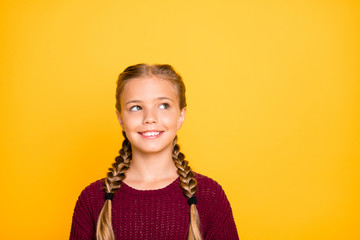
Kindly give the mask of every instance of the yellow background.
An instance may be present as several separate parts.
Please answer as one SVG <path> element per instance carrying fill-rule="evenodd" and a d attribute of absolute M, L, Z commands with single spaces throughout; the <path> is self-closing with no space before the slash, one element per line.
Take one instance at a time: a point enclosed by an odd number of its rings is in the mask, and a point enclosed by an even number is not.
<path fill-rule="evenodd" d="M 360 2 L 351 0 L 279 1 L 212 1 L 168 0 L 156 1 L 136 0 L 132 1 L 38 0 L 1 0 L 0 21 L 0 52 L 1 170 L 0 230 L 2 239 L 68 239 L 72 215 L 76 200 L 82 189 L 90 183 L 105 176 L 107 169 L 114 160 L 122 140 L 120 127 L 115 116 L 115 82 L 118 74 L 129 65 L 142 62 L 172 64 L 183 76 L 187 87 L 188 109 L 186 121 L 179 135 L 180 144 L 194 170 L 211 177 L 222 185 L 231 203 L 240 238 L 244 240 L 308 240 L 313 239 L 340 240 L 360 240 L 360 162 L 360 98 Z"/>

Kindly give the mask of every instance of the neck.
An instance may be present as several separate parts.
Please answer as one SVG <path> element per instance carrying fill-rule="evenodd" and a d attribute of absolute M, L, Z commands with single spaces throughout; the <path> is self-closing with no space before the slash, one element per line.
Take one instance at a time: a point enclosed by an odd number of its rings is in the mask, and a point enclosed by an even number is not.
<path fill-rule="evenodd" d="M 179 176 L 177 174 L 177 169 L 173 161 L 172 156 L 172 146 L 168 146 L 170 147 L 165 150 L 160 152 L 148 153 L 141 152 L 136 149 L 132 149 L 132 161 L 129 169 L 126 173 L 126 177 L 127 181 L 146 182 L 153 182 L 166 179 L 174 179 Z"/>

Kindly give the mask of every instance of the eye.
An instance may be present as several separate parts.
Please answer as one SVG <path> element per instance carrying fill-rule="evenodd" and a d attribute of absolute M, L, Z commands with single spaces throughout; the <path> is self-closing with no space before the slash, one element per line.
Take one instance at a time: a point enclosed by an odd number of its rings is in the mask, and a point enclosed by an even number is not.
<path fill-rule="evenodd" d="M 130 111 L 138 111 L 142 109 L 140 106 L 136 105 L 134 107 L 133 105 L 130 109 Z"/>
<path fill-rule="evenodd" d="M 171 106 L 167 103 L 163 103 L 160 105 L 160 109 L 167 109 Z"/>

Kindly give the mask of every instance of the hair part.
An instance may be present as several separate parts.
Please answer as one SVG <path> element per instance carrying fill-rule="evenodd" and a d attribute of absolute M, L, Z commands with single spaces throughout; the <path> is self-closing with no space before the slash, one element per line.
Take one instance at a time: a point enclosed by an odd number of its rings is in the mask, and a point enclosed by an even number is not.
<path fill-rule="evenodd" d="M 176 72 L 174 68 L 170 65 L 166 64 L 156 64 L 150 65 L 141 63 L 143 64 L 138 64 L 127 67 L 119 76 L 117 82 L 116 95 L 115 93 L 116 102 L 115 106 L 119 113 L 121 112 L 120 96 L 124 87 L 129 80 L 136 78 L 147 78 L 156 77 L 167 80 L 173 83 L 176 90 L 177 95 L 179 99 L 179 108 L 182 109 L 186 106 L 185 86 L 182 78 L 180 74 Z"/>
<path fill-rule="evenodd" d="M 117 81 L 116 96 L 116 102 L 115 106 L 119 113 L 121 112 L 120 96 L 124 87 L 128 81 L 135 78 L 150 77 L 156 77 L 170 81 L 174 84 L 179 100 L 179 108 L 182 109 L 186 107 L 185 86 L 181 77 L 174 69 L 171 65 L 165 64 L 156 64 L 152 65 L 144 64 L 138 64 L 127 67 L 119 76 Z M 131 143 L 127 138 L 125 132 L 123 132 L 124 138 L 119 154 L 116 158 L 105 179 L 104 189 L 106 193 L 111 193 L 115 194 L 118 189 L 120 189 L 122 182 L 125 178 L 125 173 L 129 168 L 132 158 Z M 188 198 L 194 196 L 197 191 L 197 182 L 190 167 L 185 159 L 185 155 L 180 151 L 180 147 L 177 143 L 177 136 L 174 137 L 173 144 L 173 150 L 172 157 L 180 179 L 180 187 L 182 188 L 184 195 Z M 112 227 L 111 212 L 112 204 L 111 200 L 106 200 L 98 217 L 96 231 L 96 236 L 97 240 L 115 240 L 114 232 Z M 190 219 L 188 236 L 188 240 L 202 240 L 200 229 L 200 223 L 199 216 L 196 205 L 192 204 L 190 207 Z"/>

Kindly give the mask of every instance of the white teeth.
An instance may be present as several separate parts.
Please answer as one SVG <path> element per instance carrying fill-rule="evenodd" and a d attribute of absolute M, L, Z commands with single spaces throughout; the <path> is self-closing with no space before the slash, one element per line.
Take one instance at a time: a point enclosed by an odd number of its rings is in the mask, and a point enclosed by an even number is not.
<path fill-rule="evenodd" d="M 144 132 L 146 133 L 142 133 L 142 135 L 147 136 L 154 136 L 160 134 L 160 132 Z"/>

